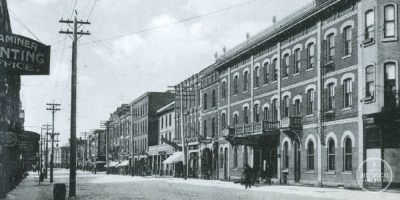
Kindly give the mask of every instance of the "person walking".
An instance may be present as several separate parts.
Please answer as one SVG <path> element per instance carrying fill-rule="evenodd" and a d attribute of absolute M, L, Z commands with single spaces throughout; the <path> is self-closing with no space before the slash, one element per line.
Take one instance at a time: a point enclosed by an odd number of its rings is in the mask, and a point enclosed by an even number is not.
<path fill-rule="evenodd" d="M 245 184 L 245 189 L 247 189 L 247 187 L 251 188 L 251 184 L 252 168 L 247 164 L 245 164 L 244 167 Z"/>

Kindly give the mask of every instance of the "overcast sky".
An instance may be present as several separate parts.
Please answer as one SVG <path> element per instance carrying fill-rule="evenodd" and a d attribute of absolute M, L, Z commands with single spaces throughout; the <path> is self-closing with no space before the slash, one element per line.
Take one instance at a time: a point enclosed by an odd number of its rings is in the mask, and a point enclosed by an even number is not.
<path fill-rule="evenodd" d="M 13 33 L 33 38 L 35 37 L 16 21 L 21 20 L 45 45 L 52 45 L 50 76 L 22 76 L 21 99 L 25 115 L 25 129 L 40 133 L 40 126 L 51 122 L 51 112 L 46 110 L 46 103 L 61 103 L 61 110 L 55 113 L 55 132 L 59 132 L 61 142 L 65 144 L 70 135 L 70 112 L 71 38 L 58 33 L 61 29 L 66 30 L 68 25 L 58 23 L 60 19 L 71 19 L 73 8 L 77 11 L 78 20 L 88 20 L 92 24 L 79 28 L 91 32 L 92 36 L 82 36 L 79 41 L 78 56 L 77 138 L 83 133 L 100 127 L 100 121 L 109 119 L 109 115 L 119 106 L 124 103 L 129 103 L 146 91 L 164 91 L 213 63 L 215 51 L 221 54 L 223 45 L 230 49 L 246 39 L 247 32 L 253 35 L 270 26 L 274 15 L 278 20 L 313 0 L 118 0 L 8 0 Z M 200 17 L 160 28 L 157 27 L 195 17 Z M 153 30 L 141 32 L 148 29 Z"/>

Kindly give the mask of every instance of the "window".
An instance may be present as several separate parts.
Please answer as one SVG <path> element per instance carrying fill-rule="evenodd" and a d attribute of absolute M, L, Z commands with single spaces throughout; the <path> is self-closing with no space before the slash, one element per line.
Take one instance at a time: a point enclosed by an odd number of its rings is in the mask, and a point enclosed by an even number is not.
<path fill-rule="evenodd" d="M 254 104 L 254 109 L 253 114 L 254 112 L 254 118 L 255 122 L 259 122 L 259 106 L 257 103 L 255 106 Z"/>
<path fill-rule="evenodd" d="M 328 170 L 335 170 L 335 141 L 331 138 L 330 140 L 329 138 L 328 147 Z"/>
<path fill-rule="evenodd" d="M 238 76 L 235 76 L 234 79 L 234 95 L 237 95 L 238 93 Z"/>
<path fill-rule="evenodd" d="M 163 140 L 164 136 L 162 134 L 161 136 L 161 144 L 163 144 Z M 136 141 L 135 140 L 135 142 L 136 142 Z M 136 144 L 135 145 L 136 147 Z"/>
<path fill-rule="evenodd" d="M 283 117 L 288 117 L 289 115 L 289 96 L 285 96 L 283 100 Z"/>
<path fill-rule="evenodd" d="M 268 107 L 265 107 L 264 110 L 264 121 L 268 121 Z"/>
<path fill-rule="evenodd" d="M 221 116 L 221 119 L 222 129 L 226 127 L 226 115 L 224 112 Z"/>
<path fill-rule="evenodd" d="M 366 97 L 371 97 L 372 100 L 374 98 L 375 90 L 375 77 L 374 66 L 368 66 L 366 69 Z"/>
<path fill-rule="evenodd" d="M 259 87 L 259 82 L 260 72 L 260 68 L 258 67 L 255 68 L 254 77 L 255 77 L 254 80 L 254 87 Z"/>
<path fill-rule="evenodd" d="M 206 110 L 207 110 L 207 93 L 204 94 L 203 105 L 203 109 Z"/>
<path fill-rule="evenodd" d="M 384 106 L 386 107 L 395 106 L 396 104 L 397 97 L 396 86 L 396 73 L 395 66 L 396 66 L 394 62 L 388 62 L 390 63 L 385 63 L 385 67 L 384 82 Z"/>
<path fill-rule="evenodd" d="M 274 72 L 273 77 L 273 81 L 276 81 L 278 76 L 278 72 L 277 59 L 274 59 L 273 62 L 273 70 L 274 70 L 273 74 Z"/>
<path fill-rule="evenodd" d="M 234 125 L 238 125 L 238 116 L 236 113 L 233 118 L 234 120 Z"/>
<path fill-rule="evenodd" d="M 374 37 L 374 11 L 372 10 L 370 10 L 366 12 L 365 17 L 365 38 L 366 40 L 375 38 Z"/>
<path fill-rule="evenodd" d="M 348 136 L 345 140 L 344 157 L 345 155 L 344 166 L 344 170 L 347 171 L 351 171 L 352 169 L 352 142 L 350 138 Z"/>
<path fill-rule="evenodd" d="M 264 84 L 268 84 L 269 82 L 269 70 L 268 63 L 265 63 L 264 66 Z"/>
<path fill-rule="evenodd" d="M 215 108 L 216 104 L 216 94 L 215 90 L 213 90 L 212 95 L 212 108 Z"/>
<path fill-rule="evenodd" d="M 169 114 L 169 126 L 173 125 L 172 124 L 172 114 Z"/>
<path fill-rule="evenodd" d="M 300 73 L 301 62 L 299 61 L 301 61 L 300 58 L 300 49 L 296 49 L 294 53 L 295 59 L 294 72 L 295 74 Z"/>
<path fill-rule="evenodd" d="M 328 105 L 327 109 L 330 110 L 334 110 L 335 106 L 335 101 L 334 97 L 335 93 L 334 89 L 334 85 L 335 84 L 332 83 L 328 84 L 327 89 L 327 91 Z"/>
<path fill-rule="evenodd" d="M 284 147 L 283 151 L 284 149 L 283 156 L 283 169 L 287 169 L 289 167 L 289 163 L 288 148 L 288 142 L 286 142 L 284 143 Z"/>
<path fill-rule="evenodd" d="M 234 147 L 233 162 L 233 167 L 235 170 L 238 166 L 238 151 L 237 146 Z"/>
<path fill-rule="evenodd" d="M 208 121 L 204 120 L 203 133 L 203 137 L 206 138 L 207 138 L 207 122 Z"/>
<path fill-rule="evenodd" d="M 345 108 L 348 107 L 352 106 L 352 81 L 351 79 L 348 79 L 344 80 L 344 106 Z"/>
<path fill-rule="evenodd" d="M 244 111 L 243 112 L 244 116 L 243 121 L 244 119 L 244 124 L 248 124 L 248 107 L 244 107 Z"/>
<path fill-rule="evenodd" d="M 247 70 L 244 74 L 244 89 L 242 90 L 247 91 L 248 90 L 248 86 L 249 82 L 248 78 L 248 74 Z"/>
<path fill-rule="evenodd" d="M 313 114 L 314 100 L 314 91 L 313 89 L 309 89 L 307 92 L 307 115 Z"/>
<path fill-rule="evenodd" d="M 300 100 L 298 99 L 296 100 L 295 101 L 295 115 L 298 116 L 301 114 L 300 105 Z"/>
<path fill-rule="evenodd" d="M 214 138 L 215 136 L 216 131 L 216 127 L 215 118 L 213 118 L 212 121 L 212 133 L 211 137 Z"/>
<path fill-rule="evenodd" d="M 243 164 L 248 164 L 248 151 L 247 146 L 244 146 L 244 149 L 243 154 L 244 152 L 243 159 Z"/>
<path fill-rule="evenodd" d="M 273 112 L 272 115 L 272 119 L 275 123 L 277 121 L 278 117 L 278 108 L 277 99 L 274 99 L 272 103 L 272 108 Z"/>
<path fill-rule="evenodd" d="M 327 36 L 327 48 L 328 56 L 327 54 L 328 58 L 327 56 L 328 61 L 333 61 L 335 53 L 335 46 L 334 39 L 334 35 L 333 33 Z"/>
<path fill-rule="evenodd" d="M 387 38 L 395 37 L 396 28 L 395 19 L 395 9 L 394 5 L 388 5 L 384 7 L 384 37 Z"/>
<path fill-rule="evenodd" d="M 223 149 L 221 146 L 220 151 L 220 168 L 223 168 L 224 163 L 223 160 L 224 162 L 223 153 Z"/>
<path fill-rule="evenodd" d="M 314 146 L 313 141 L 309 141 L 308 143 L 308 147 L 307 154 L 308 152 L 307 169 L 310 170 L 314 170 Z"/>
<path fill-rule="evenodd" d="M 163 128 L 163 126 L 164 122 L 163 117 L 161 117 L 161 128 Z"/>
<path fill-rule="evenodd" d="M 344 35 L 345 54 L 346 55 L 350 55 L 352 52 L 352 34 L 351 30 L 352 30 L 350 26 L 345 28 L 343 33 Z"/>
<path fill-rule="evenodd" d="M 226 84 L 227 83 L 223 82 L 222 81 L 221 92 L 222 99 L 225 99 L 226 97 Z"/>
<path fill-rule="evenodd" d="M 288 77 L 289 73 L 289 54 L 285 54 L 284 57 L 283 61 L 284 63 L 283 75 L 284 79 L 286 77 Z"/>
<path fill-rule="evenodd" d="M 307 69 L 312 69 L 314 66 L 314 56 L 315 52 L 314 45 L 313 43 L 310 43 L 307 48 L 308 52 L 308 62 Z"/>
<path fill-rule="evenodd" d="M 172 141 L 171 134 L 171 132 L 169 132 L 169 141 Z"/>

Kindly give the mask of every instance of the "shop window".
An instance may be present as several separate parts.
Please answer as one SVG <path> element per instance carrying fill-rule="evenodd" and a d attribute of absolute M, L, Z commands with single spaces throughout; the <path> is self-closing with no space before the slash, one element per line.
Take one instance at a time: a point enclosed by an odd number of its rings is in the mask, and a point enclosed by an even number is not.
<path fill-rule="evenodd" d="M 310 140 L 308 143 L 307 158 L 308 156 L 307 165 L 307 169 L 310 170 L 314 170 L 314 145 L 313 141 Z"/>
<path fill-rule="evenodd" d="M 328 170 L 335 170 L 335 141 L 331 138 L 330 140 L 329 138 L 328 147 Z"/>
<path fill-rule="evenodd" d="M 288 169 L 289 165 L 289 161 L 288 148 L 288 143 L 287 140 L 284 144 L 283 155 L 283 169 Z"/>
<path fill-rule="evenodd" d="M 348 136 L 345 140 L 344 157 L 345 155 L 344 166 L 344 170 L 347 171 L 351 171 L 352 169 L 352 142 L 350 138 Z"/>
<path fill-rule="evenodd" d="M 244 150 L 243 155 L 244 153 L 243 158 L 243 163 L 244 165 L 248 164 L 248 150 L 247 146 L 244 146 Z"/>

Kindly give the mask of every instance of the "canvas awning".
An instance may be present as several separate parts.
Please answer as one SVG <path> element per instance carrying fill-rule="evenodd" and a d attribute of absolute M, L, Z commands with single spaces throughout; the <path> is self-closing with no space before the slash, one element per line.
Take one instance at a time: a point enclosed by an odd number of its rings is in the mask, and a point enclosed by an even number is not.
<path fill-rule="evenodd" d="M 120 163 L 116 161 L 113 161 L 109 163 L 108 166 L 109 167 L 114 167 L 118 165 Z M 107 166 L 108 165 L 104 166 L 107 167 Z"/>
<path fill-rule="evenodd" d="M 165 160 L 164 159 L 163 164 L 167 164 L 176 163 L 182 161 L 183 161 L 183 153 L 181 152 L 176 152 L 173 154 Z"/>
<path fill-rule="evenodd" d="M 124 161 L 117 165 L 116 167 L 120 167 L 127 166 L 129 165 L 129 161 L 128 160 L 124 160 Z"/>

